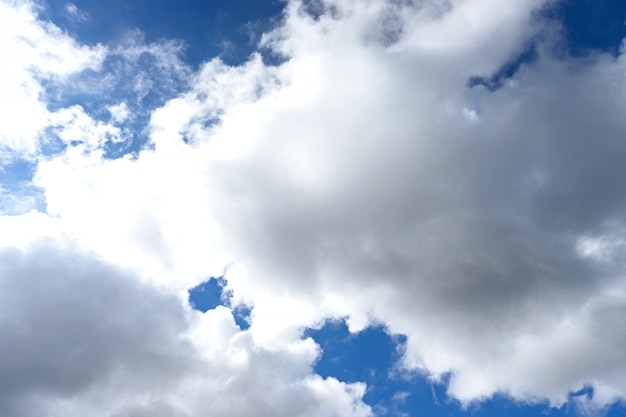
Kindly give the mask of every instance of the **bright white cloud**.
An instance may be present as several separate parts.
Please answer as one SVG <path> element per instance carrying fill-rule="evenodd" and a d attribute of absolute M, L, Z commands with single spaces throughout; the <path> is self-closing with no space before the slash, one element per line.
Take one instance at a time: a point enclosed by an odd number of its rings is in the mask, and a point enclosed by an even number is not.
<path fill-rule="evenodd" d="M 132 367 L 132 352 L 84 348 L 91 355 L 102 355 L 102 368 L 83 375 L 88 388 L 67 387 L 47 398 L 16 393 L 11 407 L 53 407 L 62 415 L 98 415 L 100 404 L 111 404 L 119 415 L 194 414 L 216 397 L 215 416 L 237 407 L 240 415 L 363 416 L 370 412 L 360 401 L 364 387 L 316 377 L 309 368 L 318 351 L 310 340 L 300 341 L 301 328 L 320 324 L 325 318 L 347 316 L 353 332 L 375 320 L 408 337 L 406 367 L 424 370 L 436 379 L 452 371 L 448 393 L 466 403 L 503 392 L 521 400 L 547 399 L 560 405 L 569 392 L 591 383 L 597 395 L 584 406 L 601 406 L 626 397 L 625 333 L 620 330 L 626 304 L 623 268 L 625 120 L 619 110 L 624 108 L 626 61 L 598 54 L 591 61 L 556 58 L 550 52 L 557 32 L 534 12 L 546 2 L 526 0 L 512 4 L 483 0 L 408 2 L 327 0 L 312 17 L 300 1 L 288 2 L 283 22 L 262 41 L 287 59 L 281 66 L 266 66 L 258 55 L 236 68 L 213 59 L 191 76 L 178 60 L 180 45 L 165 43 L 155 52 L 138 40 L 119 58 L 133 66 L 147 50 L 161 62 L 163 71 L 190 80 L 190 88 L 151 114 L 151 146 L 133 158 L 105 159 L 103 143 L 120 138 L 129 107 L 108 107 L 113 124 L 98 121 L 81 107 L 64 108 L 50 116 L 68 150 L 40 162 L 35 183 L 44 190 L 49 214 L 28 213 L 49 226 L 50 235 L 67 237 L 74 245 L 17 243 L 18 231 L 3 238 L 24 263 L 7 266 L 7 288 L 17 292 L 17 276 L 36 276 L 29 268 L 47 268 L 80 285 L 60 298 L 75 296 L 80 302 L 58 317 L 81 317 L 76 326 L 99 321 L 98 310 L 84 314 L 83 292 L 125 288 L 118 310 L 137 318 L 136 325 L 126 323 L 89 329 L 92 339 L 129 340 L 134 349 L 168 348 L 159 367 Z M 201 315 L 171 296 L 223 271 L 228 264 L 228 287 L 235 301 L 254 305 L 250 331 L 240 333 L 226 307 Z M 543 34 L 536 61 L 522 66 L 514 81 L 493 92 L 467 85 L 470 77 L 490 75 L 515 56 L 539 33 Z M 131 84 L 138 103 L 155 82 L 142 72 Z M 127 334 L 146 323 L 151 337 L 139 340 Z M 75 259 L 79 268 L 66 272 L 55 259 Z M 148 301 L 158 306 L 159 320 L 141 310 Z M 118 377 L 125 382 L 112 392 L 101 388 Z M 26 224 L 23 217 L 1 218 L 4 225 Z M 100 271 L 108 280 L 97 279 L 86 270 Z M 66 281 L 48 280 L 52 291 Z M 59 380 L 81 370 L 72 366 Z M 24 391 L 35 387 L 25 376 Z"/>
<path fill-rule="evenodd" d="M 16 154 L 26 157 L 32 157 L 39 148 L 39 135 L 47 124 L 48 111 L 42 97 L 44 90 L 40 82 L 46 80 L 63 78 L 88 68 L 97 69 L 102 62 L 107 50 L 103 46 L 90 47 L 82 46 L 52 24 L 39 21 L 34 13 L 32 3 L 24 1 L 14 2 L 1 1 L 0 6 L 0 46 L 3 56 L 3 63 L 0 69 L 0 153 L 0 161 Z"/>

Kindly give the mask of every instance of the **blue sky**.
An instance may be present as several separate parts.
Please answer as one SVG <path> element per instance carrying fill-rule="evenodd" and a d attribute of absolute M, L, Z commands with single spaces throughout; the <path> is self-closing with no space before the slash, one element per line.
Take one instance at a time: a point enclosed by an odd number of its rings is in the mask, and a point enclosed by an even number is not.
<path fill-rule="evenodd" d="M 496 416 L 626 416 L 626 274 L 623 266 L 626 244 L 626 117 L 626 3 L 618 0 L 434 0 L 426 2 L 379 0 L 90 1 L 0 0 L 0 153 L 0 329 L 0 416 L 192 417 L 203 416 L 277 417 Z"/>

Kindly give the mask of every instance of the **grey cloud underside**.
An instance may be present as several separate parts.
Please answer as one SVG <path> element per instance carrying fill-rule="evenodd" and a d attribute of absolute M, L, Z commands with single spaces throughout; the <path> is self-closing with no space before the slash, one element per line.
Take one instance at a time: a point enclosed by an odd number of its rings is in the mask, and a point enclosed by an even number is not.
<path fill-rule="evenodd" d="M 331 379 L 324 380 L 311 374 L 310 365 L 318 352 L 311 340 L 305 341 L 286 350 L 267 350 L 254 346 L 245 334 L 240 334 L 229 311 L 222 307 L 204 316 L 184 306 L 179 298 L 138 282 L 136 277 L 92 254 L 53 240 L 37 242 L 24 250 L 4 249 L 0 251 L 0 323 L 3 330 L 0 336 L 0 370 L 2 374 L 0 402 L 0 412 L 4 415 L 26 417 L 41 415 L 129 417 L 150 416 L 166 417 L 203 415 L 210 410 L 211 415 L 264 416 L 368 416 L 370 410 L 358 400 L 364 391 L 357 385 L 348 386 Z M 201 331 L 204 336 L 217 331 L 218 339 L 202 347 L 193 343 L 189 333 L 199 319 L 208 321 Z"/>
<path fill-rule="evenodd" d="M 466 87 L 474 62 L 464 60 L 469 53 L 484 54 L 477 44 L 459 52 L 459 56 L 441 56 L 410 48 L 386 51 L 347 40 L 354 50 L 328 42 L 324 51 L 315 50 L 319 71 L 311 81 L 320 83 L 308 103 L 270 113 L 255 133 L 259 146 L 239 160 L 217 163 L 212 173 L 222 184 L 221 192 L 234 200 L 219 220 L 236 230 L 232 239 L 243 264 L 253 265 L 251 273 L 275 291 L 286 291 L 297 297 L 322 299 L 326 292 L 341 294 L 356 315 L 365 310 L 397 332 L 409 334 L 409 360 L 436 376 L 452 370 L 450 393 L 466 402 L 501 391 L 522 399 L 549 397 L 556 405 L 585 384 L 596 385 L 600 404 L 623 395 L 626 385 L 623 369 L 626 336 L 617 323 L 625 307 L 622 255 L 626 188 L 624 162 L 626 147 L 624 61 L 600 54 L 589 60 L 559 60 L 551 57 L 549 39 L 535 63 L 523 65 L 513 82 L 492 93 Z M 580 244 L 594 238 L 607 243 L 602 254 L 584 255 Z M 294 46 L 295 57 L 283 67 L 297 80 L 296 67 L 307 55 Z M 479 96 L 479 121 L 467 119 L 461 109 L 474 106 L 471 96 Z M 281 94 L 280 90 L 257 104 L 259 111 Z"/>
<path fill-rule="evenodd" d="M 0 324 L 3 330 L 0 337 L 2 385 L 1 414 L 19 416 L 34 415 L 29 403 L 56 399 L 69 399 L 98 388 L 111 379 L 119 384 L 115 389 L 123 390 L 134 385 L 138 387 L 150 385 L 155 378 L 166 385 L 188 372 L 193 364 L 193 349 L 178 338 L 180 331 L 186 321 L 184 310 L 176 298 L 158 292 L 146 286 L 138 284 L 134 278 L 90 254 L 71 248 L 58 247 L 52 242 L 42 242 L 27 250 L 3 249 L 0 254 L 1 300 Z"/>

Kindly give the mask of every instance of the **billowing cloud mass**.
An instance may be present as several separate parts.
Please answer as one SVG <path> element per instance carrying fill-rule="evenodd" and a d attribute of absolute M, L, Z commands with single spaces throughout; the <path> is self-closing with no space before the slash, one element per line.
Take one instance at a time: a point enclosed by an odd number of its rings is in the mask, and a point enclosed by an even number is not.
<path fill-rule="evenodd" d="M 352 416 L 368 416 L 368 408 L 357 402 L 365 388 L 358 384 L 346 385 L 332 379 L 325 380 L 310 373 L 310 364 L 317 354 L 317 348 L 311 339 L 292 343 L 286 348 L 271 351 L 254 346 L 248 335 L 241 333 L 229 311 L 224 306 L 203 315 L 196 311 L 189 311 L 177 297 L 140 281 L 130 273 L 108 263 L 95 254 L 81 250 L 71 243 L 45 239 L 32 243 L 23 249 L 5 248 L 0 250 L 2 285 L 0 313 L 3 387 L 0 408 L 3 415 L 20 416 L 44 415 L 75 416 L 88 414 L 98 416 L 196 416 L 210 410 L 214 416 L 240 415 L 317 416 L 331 415 Z M 241 403 L 238 395 L 243 392 L 247 401 Z"/>
<path fill-rule="evenodd" d="M 36 164 L 31 185 L 46 198 L 43 209 L 0 217 L 0 325 L 0 374 L 14 375 L 0 396 L 0 415 L 181 416 L 367 416 L 372 412 L 362 401 L 366 386 L 319 377 L 311 369 L 320 351 L 311 339 L 302 339 L 302 330 L 332 318 L 346 318 L 352 332 L 376 322 L 408 337 L 402 366 L 438 381 L 449 374 L 448 395 L 466 404 L 502 393 L 521 401 L 562 404 L 571 392 L 592 385 L 595 393 L 588 406 L 601 407 L 626 398 L 626 280 L 623 267 L 626 237 L 626 117 L 626 63 L 624 55 L 595 54 L 574 59 L 561 52 L 561 27 L 542 12 L 551 1 L 459 0 L 455 1 L 289 0 L 280 23 L 261 38 L 260 52 L 239 66 L 228 66 L 215 57 L 195 72 L 183 66 L 176 42 L 144 45 L 136 33 L 129 35 L 127 51 L 81 45 L 51 24 L 38 20 L 33 7 L 23 2 L 0 1 L 0 16 L 16 27 L 0 24 L 2 40 L 17 60 L 0 69 L 1 85 L 18 103 L 0 110 L 0 162 L 24 158 Z M 103 79 L 116 88 L 115 75 L 133 73 L 128 100 L 111 94 L 97 111 L 74 104 L 51 109 L 44 81 L 53 77 L 56 90 L 86 88 L 90 80 Z M 250 329 L 239 330 L 227 306 L 201 313 L 190 309 L 185 290 L 225 271 L 231 303 L 252 306 Z M 494 75 L 533 45 L 538 55 L 495 87 L 474 81 Z M 133 134 L 148 137 L 142 148 L 113 159 L 107 152 Z M 142 53 L 161 63 L 152 74 L 137 68 Z M 142 101 L 150 88 L 165 85 L 163 103 Z M 150 119 L 138 129 L 136 120 L 147 112 Z M 113 54 L 115 65 L 102 65 Z"/>

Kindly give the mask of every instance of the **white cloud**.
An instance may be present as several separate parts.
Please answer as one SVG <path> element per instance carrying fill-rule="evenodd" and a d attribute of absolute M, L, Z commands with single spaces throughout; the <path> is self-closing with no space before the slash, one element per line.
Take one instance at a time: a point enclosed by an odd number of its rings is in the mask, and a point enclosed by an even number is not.
<path fill-rule="evenodd" d="M 125 119 L 109 106 L 115 126 L 96 121 L 81 107 L 68 108 L 53 114 L 62 128 L 57 135 L 69 144 L 81 137 L 85 146 L 71 146 L 63 153 L 40 162 L 35 183 L 44 189 L 50 218 L 37 212 L 25 215 L 49 225 L 50 235 L 63 234 L 80 248 L 59 249 L 56 244 L 28 250 L 17 231 L 3 239 L 22 248 L 23 258 L 37 250 L 39 260 L 76 258 L 77 265 L 91 265 L 114 282 L 94 280 L 95 289 L 131 282 L 130 292 L 112 300 L 155 332 L 145 340 L 131 340 L 135 349 L 149 348 L 167 337 L 166 369 L 128 368 L 128 381 L 110 394 L 115 401 L 103 401 L 109 368 L 89 375 L 89 388 L 56 393 L 51 401 L 38 397 L 27 406 L 56 407 L 60 415 L 98 415 L 98 404 L 118 404 L 118 415 L 152 415 L 156 407 L 170 414 L 196 415 L 206 398 L 217 398 L 215 416 L 237 406 L 241 415 L 368 415 L 360 401 L 364 386 L 348 386 L 310 374 L 310 365 L 318 353 L 312 341 L 300 341 L 301 327 L 317 325 L 325 318 L 347 316 L 353 332 L 376 320 L 408 336 L 406 366 L 420 368 L 436 379 L 452 371 L 448 393 L 467 404 L 501 392 L 529 402 L 547 398 L 556 406 L 585 384 L 594 385 L 596 396 L 586 406 L 602 406 L 626 396 L 625 335 L 620 324 L 626 305 L 622 260 L 624 188 L 624 60 L 598 54 L 591 60 L 556 59 L 549 52 L 554 30 L 532 13 L 545 3 L 531 0 L 505 4 L 484 0 L 393 4 L 376 0 L 360 1 L 323 1 L 326 12 L 314 19 L 297 0 L 289 2 L 283 23 L 262 41 L 289 59 L 277 67 L 267 67 L 258 56 L 236 68 L 213 59 L 191 77 L 191 88 L 152 113 L 150 128 L 153 149 L 113 161 L 102 157 L 103 136 L 115 135 Z M 253 304 L 251 330 L 240 333 L 226 307 L 200 316 L 170 297 L 210 276 L 217 276 L 229 264 L 227 279 L 235 301 Z M 514 80 L 496 91 L 467 87 L 470 76 L 487 76 L 524 49 L 537 33 L 545 33 L 535 62 L 523 65 Z M 121 328 L 90 329 L 95 339 L 133 337 L 114 333 L 136 328 L 126 322 Z M 154 301 L 165 318 L 160 326 L 139 310 L 146 300 Z M 152 47 L 137 41 L 124 58 L 132 63 Z M 133 362 L 115 349 L 97 353 L 125 367 Z M 34 276 L 24 264 L 40 265 L 34 260 L 11 267 L 9 276 Z M 166 44 L 159 63 L 180 55 L 179 45 Z M 188 69 L 175 60 L 168 70 L 186 79 Z M 134 83 L 138 97 L 153 83 L 146 72 L 146 83 Z M 86 301 L 77 295 L 78 304 L 65 303 L 80 314 Z M 82 266 L 67 278 L 82 284 Z M 14 405 L 26 407 L 26 396 L 16 395 Z M 53 262 L 47 268 L 62 274 L 64 266 Z M 98 321 L 95 311 L 77 324 Z M 2 218 L 8 226 L 27 217 Z M 17 285 L 17 279 L 8 278 L 8 289 Z M 232 395 L 245 392 L 248 402 Z M 170 335 L 185 335 L 185 343 Z M 173 385 L 157 386 L 165 378 Z"/>
<path fill-rule="evenodd" d="M 319 352 L 312 340 L 299 340 L 272 351 L 256 345 L 247 333 L 239 331 L 229 310 L 221 307 L 204 315 L 191 309 L 184 298 L 186 283 L 160 286 L 162 276 L 169 277 L 187 272 L 178 262 L 190 257 L 193 283 L 199 279 L 198 264 L 203 263 L 202 272 L 207 270 L 204 247 L 197 247 L 193 234 L 208 228 L 178 217 L 185 204 L 195 220 L 203 207 L 195 207 L 189 196 L 202 186 L 202 179 L 190 179 L 189 190 L 179 184 L 181 170 L 174 177 L 159 164 L 170 159 L 154 158 L 145 178 L 139 171 L 150 157 L 143 158 L 141 167 L 125 157 L 108 165 L 102 157 L 105 144 L 121 140 L 126 128 L 117 126 L 129 118 L 127 106 L 110 106 L 113 125 L 98 120 L 79 105 L 48 111 L 39 77 L 62 77 L 87 67 L 76 53 L 87 51 L 50 24 L 38 21 L 27 3 L 2 3 L 2 16 L 16 24 L 2 27 L 11 55 L 22 59 L 4 79 L 6 89 L 16 85 L 15 95 L 27 108 L 5 106 L 0 122 L 7 159 L 37 157 L 42 185 L 57 180 L 67 183 L 46 199 L 50 215 L 33 211 L 20 215 L 0 216 L 0 279 L 1 293 L 0 322 L 4 330 L 0 338 L 0 368 L 7 382 L 0 401 L 1 414 L 16 416 L 47 415 L 140 416 L 202 415 L 210 406 L 213 415 L 270 416 L 369 416 L 369 408 L 360 401 L 366 389 L 362 384 L 346 384 L 312 374 L 311 367 Z M 40 155 L 40 133 L 48 126 L 45 140 L 60 140 L 66 148 L 54 155 Z M 141 55 L 164 52 L 155 44 L 125 50 L 124 63 L 132 64 Z M 158 65 L 178 65 L 176 47 L 156 60 Z M 172 191 L 181 190 L 181 201 L 157 191 L 169 181 Z M 181 241 L 169 262 L 167 252 L 172 242 L 159 238 L 162 229 L 165 237 Z M 103 169 L 122 185 L 117 189 L 100 176 Z M 159 224 L 159 199 L 165 222 L 174 219 L 174 225 Z M 25 123 L 24 115 L 40 114 L 37 122 Z M 126 253 L 125 238 L 140 249 Z M 71 79 L 68 88 L 80 87 L 80 79 Z M 69 200 L 76 202 L 72 213 L 66 211 Z M 94 217 L 103 208 L 106 214 L 94 223 Z M 126 189 L 126 201 L 117 200 L 122 189 Z M 183 76 L 186 69 L 177 67 L 171 70 Z M 162 172 L 162 181 L 152 177 L 156 171 Z M 144 200 L 152 191 L 156 200 Z M 184 227 L 192 235 L 188 244 Z M 211 238 L 210 234 L 201 238 L 200 244 Z M 157 256 L 157 268 L 150 266 Z M 188 162 L 180 159 L 180 169 Z M 138 189 L 127 188 L 133 182 Z"/>
<path fill-rule="evenodd" d="M 619 140 L 626 128 L 616 109 L 623 108 L 623 63 L 598 54 L 595 62 L 557 60 L 541 48 L 537 62 L 522 67 L 515 81 L 494 92 L 480 91 L 481 124 L 466 123 L 477 119 L 467 82 L 472 75 L 488 75 L 520 52 L 537 32 L 553 32 L 531 14 L 542 4 L 531 1 L 496 7 L 493 2 L 469 1 L 455 3 L 434 18 L 431 10 L 406 6 L 391 12 L 379 2 L 332 2 L 336 10 L 315 20 L 304 14 L 298 3 L 291 1 L 284 25 L 264 40 L 290 57 L 276 69 L 253 65 L 231 68 L 207 64 L 211 76 L 201 72 L 192 91 L 171 102 L 154 115 L 156 155 L 197 120 L 219 116 L 219 123 L 204 130 L 206 143 L 196 147 L 195 154 L 206 160 L 207 203 L 220 229 L 217 247 L 230 253 L 237 266 L 229 270 L 229 284 L 236 297 L 254 304 L 251 332 L 259 342 L 274 344 L 297 336 L 299 327 L 314 324 L 327 315 L 351 315 L 356 330 L 363 325 L 363 317 L 372 317 L 409 336 L 407 363 L 425 369 L 435 378 L 452 371 L 449 393 L 467 403 L 502 391 L 524 401 L 548 397 L 555 405 L 567 400 L 567 393 L 588 383 L 596 386 L 596 402 L 611 401 L 626 390 L 626 381 L 620 377 L 622 336 L 597 339 L 604 326 L 598 315 L 605 301 L 604 292 L 622 283 L 619 262 L 600 265 L 580 255 L 577 242 L 589 234 L 606 233 L 608 225 L 624 227 L 620 156 L 626 151 Z M 390 13 L 402 22 L 401 36 L 389 45 L 389 38 L 374 36 L 383 14 Z M 240 80 L 260 80 L 270 86 L 261 97 L 244 95 L 223 104 L 231 91 L 247 83 Z M 602 312 L 614 321 L 621 306 Z M 611 301 L 622 306 L 625 300 L 618 294 Z"/>
<path fill-rule="evenodd" d="M 94 120 L 86 113 L 82 107 L 77 105 L 72 107 L 64 108 L 51 114 L 49 118 L 49 126 L 55 130 L 55 137 L 59 139 L 67 145 L 75 145 L 80 144 L 88 150 L 93 150 L 101 148 L 105 143 L 109 142 L 116 143 L 124 140 L 121 130 L 117 127 Z"/>
<path fill-rule="evenodd" d="M 39 135 L 46 125 L 48 114 L 46 104 L 41 97 L 44 91 L 40 81 L 63 78 L 88 68 L 95 69 L 99 67 L 106 53 L 106 49 L 100 45 L 92 48 L 80 45 L 54 25 L 38 20 L 31 3 L 26 1 L 12 2 L 1 1 L 0 6 L 0 47 L 3 52 L 3 64 L 0 69 L 0 150 L 0 161 L 16 154 L 31 158 L 39 148 Z"/>

